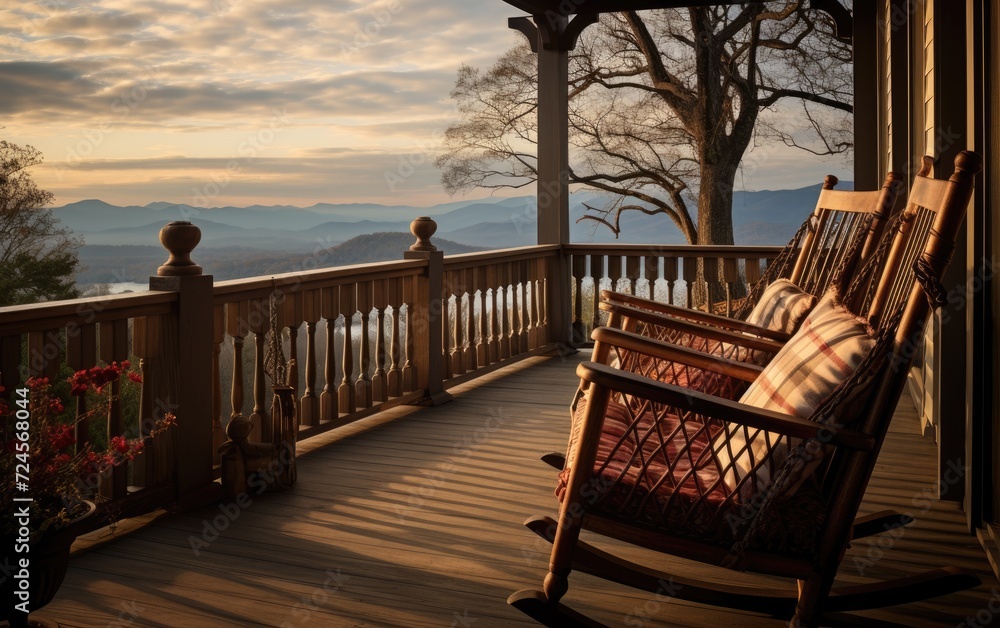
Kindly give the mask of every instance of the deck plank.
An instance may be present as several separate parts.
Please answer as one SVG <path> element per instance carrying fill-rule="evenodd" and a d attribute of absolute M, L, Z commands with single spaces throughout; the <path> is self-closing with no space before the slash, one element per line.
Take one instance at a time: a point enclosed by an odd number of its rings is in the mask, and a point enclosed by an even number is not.
<path fill-rule="evenodd" d="M 503 626 L 532 624 L 504 602 L 513 590 L 539 586 L 547 566 L 548 545 L 521 527 L 528 515 L 554 512 L 553 471 L 537 460 L 539 453 L 564 450 L 568 424 L 568 406 L 577 384 L 573 371 L 583 356 L 564 360 L 536 358 L 453 388 L 454 402 L 432 409 L 399 408 L 304 442 L 296 490 L 283 494 L 252 495 L 252 503 L 197 555 L 191 546 L 211 520 L 223 516 L 218 507 L 165 516 L 119 540 L 74 556 L 66 581 L 55 600 L 36 615 L 69 626 L 108 625 L 129 608 L 139 611 L 134 626 Z M 845 584 L 903 575 L 950 564 L 978 570 L 988 582 L 977 590 L 868 614 L 872 618 L 917 626 L 956 625 L 985 607 L 997 585 L 976 539 L 965 532 L 965 518 L 957 504 L 927 499 L 936 484 L 934 443 L 917 433 L 915 412 L 905 397 L 897 412 L 863 507 L 865 512 L 892 506 L 916 513 L 919 521 L 890 542 L 864 539 L 855 544 L 842 565 L 839 581 Z M 726 611 L 684 602 L 664 600 L 575 573 L 565 603 L 609 625 L 680 626 L 779 626 L 783 623 L 755 614 Z M 643 550 L 586 535 L 594 542 L 686 575 L 726 581 L 734 574 L 681 560 L 653 556 Z M 782 583 L 777 579 L 751 576 L 751 583 Z"/>

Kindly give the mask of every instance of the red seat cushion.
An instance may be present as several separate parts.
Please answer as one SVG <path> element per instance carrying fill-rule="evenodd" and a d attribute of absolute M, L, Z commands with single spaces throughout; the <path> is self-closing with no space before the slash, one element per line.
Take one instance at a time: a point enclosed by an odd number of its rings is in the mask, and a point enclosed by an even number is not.
<path fill-rule="evenodd" d="M 695 418 L 683 421 L 665 408 L 642 403 L 635 399 L 626 399 L 627 405 L 610 400 L 601 434 L 593 483 L 581 489 L 583 503 L 604 514 L 700 540 L 727 546 L 742 538 L 748 510 L 744 506 L 754 503 L 756 487 L 750 482 L 743 484 L 743 494 L 733 494 L 722 479 L 723 472 L 709 445 L 722 426 L 716 422 L 706 424 Z M 825 512 L 820 495 L 813 484 L 802 486 L 791 504 L 784 500 L 771 509 L 758 526 L 752 546 L 798 556 L 810 553 L 814 547 L 816 532 Z M 573 462 L 571 457 L 560 474 L 556 494 L 560 501 L 564 500 L 569 471 Z M 586 404 L 578 403 L 573 422 L 582 422 Z"/>

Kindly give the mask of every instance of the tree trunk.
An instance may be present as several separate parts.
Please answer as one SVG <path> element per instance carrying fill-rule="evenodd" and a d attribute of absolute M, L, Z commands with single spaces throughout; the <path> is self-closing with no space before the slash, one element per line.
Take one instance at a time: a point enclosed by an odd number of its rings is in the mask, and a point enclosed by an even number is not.
<path fill-rule="evenodd" d="M 739 160 L 713 160 L 707 156 L 701 158 L 701 178 L 702 186 L 699 192 L 698 215 L 698 245 L 734 245 L 732 213 L 733 185 Z M 712 283 L 706 283 L 704 263 L 699 262 L 699 279 L 692 290 L 693 307 L 703 308 L 708 304 L 724 303 L 727 298 L 726 286 L 722 278 L 722 263 L 718 264 L 719 275 L 711 279 Z M 738 294 L 730 294 L 731 298 L 737 298 Z"/>

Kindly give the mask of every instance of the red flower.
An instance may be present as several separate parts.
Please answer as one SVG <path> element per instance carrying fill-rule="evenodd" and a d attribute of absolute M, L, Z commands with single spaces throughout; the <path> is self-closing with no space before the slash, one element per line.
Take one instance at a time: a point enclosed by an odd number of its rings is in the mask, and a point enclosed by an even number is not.
<path fill-rule="evenodd" d="M 140 374 L 133 371 L 128 371 L 128 376 L 131 381 L 141 384 L 142 382 L 142 377 Z"/>
<path fill-rule="evenodd" d="M 123 455 L 128 453 L 130 446 L 127 440 L 124 436 L 116 436 L 111 439 L 110 443 L 110 447 L 114 450 Z"/>
<path fill-rule="evenodd" d="M 25 384 L 29 388 L 35 390 L 49 385 L 49 379 L 46 377 L 40 377 L 32 376 L 27 379 Z"/>
<path fill-rule="evenodd" d="M 67 425 L 61 425 L 53 427 L 50 433 L 50 442 L 53 448 L 57 450 L 61 450 L 76 443 L 73 426 Z"/>

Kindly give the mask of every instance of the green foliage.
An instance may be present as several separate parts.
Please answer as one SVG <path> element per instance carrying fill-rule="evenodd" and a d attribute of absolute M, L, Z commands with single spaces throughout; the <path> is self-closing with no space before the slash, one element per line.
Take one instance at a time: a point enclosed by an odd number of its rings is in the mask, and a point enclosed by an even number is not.
<path fill-rule="evenodd" d="M 4 306 L 77 297 L 74 285 L 74 276 L 79 263 L 78 252 L 82 242 L 67 229 L 63 228 L 47 207 L 54 198 L 51 193 L 38 188 L 26 169 L 42 163 L 41 152 L 30 146 L 21 146 L 5 141 L 0 141 L 0 306 Z"/>
<path fill-rule="evenodd" d="M 77 296 L 74 281 L 74 275 L 78 262 L 76 251 L 52 251 L 39 258 L 23 253 L 0 263 L 0 306 L 25 304 L 51 300 L 71 299 Z"/>

